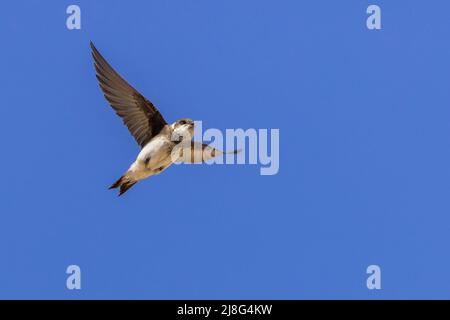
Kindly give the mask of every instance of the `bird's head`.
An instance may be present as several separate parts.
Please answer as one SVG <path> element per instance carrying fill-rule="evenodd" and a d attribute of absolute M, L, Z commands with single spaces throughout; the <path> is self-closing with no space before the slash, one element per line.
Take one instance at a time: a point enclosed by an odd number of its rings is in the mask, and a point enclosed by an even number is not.
<path fill-rule="evenodd" d="M 178 142 L 185 141 L 191 141 L 194 134 L 194 121 L 190 119 L 186 118 L 185 118 L 183 119 L 178 120 L 171 125 L 173 131 L 172 132 L 172 141 L 176 141 Z"/>

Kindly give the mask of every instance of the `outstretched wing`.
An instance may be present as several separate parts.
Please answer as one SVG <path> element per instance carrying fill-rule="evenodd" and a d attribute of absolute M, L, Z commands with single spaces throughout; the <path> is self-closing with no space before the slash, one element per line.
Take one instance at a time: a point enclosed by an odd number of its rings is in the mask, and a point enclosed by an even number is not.
<path fill-rule="evenodd" d="M 98 80 L 105 97 L 117 114 L 122 118 L 124 123 L 128 128 L 130 132 L 141 147 L 144 147 L 154 136 L 158 134 L 167 123 L 155 106 L 130 85 L 111 67 L 91 42 L 92 54 L 96 71 L 96 76 Z"/>

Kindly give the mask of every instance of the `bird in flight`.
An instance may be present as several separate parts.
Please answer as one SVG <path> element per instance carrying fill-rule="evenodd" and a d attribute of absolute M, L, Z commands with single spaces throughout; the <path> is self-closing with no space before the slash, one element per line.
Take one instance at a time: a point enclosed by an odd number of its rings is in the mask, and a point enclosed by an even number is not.
<path fill-rule="evenodd" d="M 224 154 L 224 152 L 205 144 L 192 141 L 194 130 L 194 121 L 188 118 L 184 118 L 168 124 L 155 106 L 128 83 L 112 68 L 91 42 L 92 53 L 97 79 L 106 99 L 117 114 L 122 118 L 124 123 L 139 145 L 141 150 L 136 159 L 129 168 L 109 189 L 119 188 L 119 197 L 134 185 L 141 180 L 160 173 L 175 162 L 195 163 L 205 161 Z M 231 151 L 236 154 L 239 151 Z"/>

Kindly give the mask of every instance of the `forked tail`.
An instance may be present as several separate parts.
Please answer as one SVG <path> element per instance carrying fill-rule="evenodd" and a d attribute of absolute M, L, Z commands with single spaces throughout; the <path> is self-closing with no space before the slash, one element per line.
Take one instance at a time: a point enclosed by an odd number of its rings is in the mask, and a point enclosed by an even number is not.
<path fill-rule="evenodd" d="M 121 177 L 113 184 L 108 188 L 111 189 L 120 188 L 119 195 L 117 196 L 121 196 L 122 195 L 134 185 L 138 182 L 132 179 L 126 174 Z"/>

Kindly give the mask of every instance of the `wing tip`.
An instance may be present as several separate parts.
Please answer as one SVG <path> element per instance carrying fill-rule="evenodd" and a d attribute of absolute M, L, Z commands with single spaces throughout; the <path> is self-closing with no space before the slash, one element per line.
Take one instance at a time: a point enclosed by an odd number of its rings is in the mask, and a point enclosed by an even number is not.
<path fill-rule="evenodd" d="M 90 41 L 90 45 L 92 56 L 94 59 L 96 63 L 97 65 L 97 63 L 102 57 L 100 53 L 96 47 L 95 46 L 93 42 L 94 41 Z"/>

